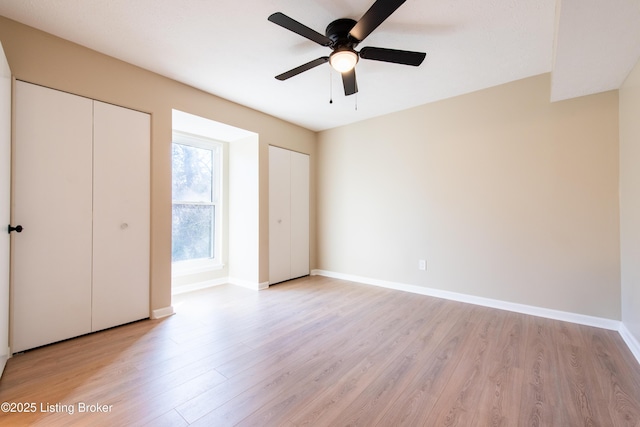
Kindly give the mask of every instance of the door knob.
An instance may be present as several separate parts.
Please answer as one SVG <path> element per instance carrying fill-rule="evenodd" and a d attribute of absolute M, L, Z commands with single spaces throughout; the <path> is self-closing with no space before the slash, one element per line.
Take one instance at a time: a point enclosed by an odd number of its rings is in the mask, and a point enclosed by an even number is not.
<path fill-rule="evenodd" d="M 15 231 L 18 233 L 20 233 L 23 231 L 23 227 L 20 225 L 16 225 L 18 226 L 14 227 L 10 225 L 8 225 L 8 233 L 12 233 L 10 232 Z"/>

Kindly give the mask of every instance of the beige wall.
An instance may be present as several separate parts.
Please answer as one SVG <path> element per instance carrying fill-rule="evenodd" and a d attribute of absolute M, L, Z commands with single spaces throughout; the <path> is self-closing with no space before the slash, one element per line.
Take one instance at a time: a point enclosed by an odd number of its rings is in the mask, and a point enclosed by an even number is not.
<path fill-rule="evenodd" d="M 319 133 L 318 153 L 318 269 L 431 288 L 612 319 L 621 319 L 618 186 L 618 91 L 549 104 L 550 75 L 543 75 Z M 427 271 L 418 271 L 418 259 L 427 259 Z"/>
<path fill-rule="evenodd" d="M 171 126 L 172 108 L 245 129 L 259 134 L 260 142 L 260 255 L 259 282 L 268 281 L 268 250 L 267 185 L 268 174 L 265 165 L 268 144 L 287 146 L 315 157 L 316 134 L 310 131 L 184 85 L 4 18 L 0 16 L 0 40 L 4 47 L 12 72 L 16 78 L 57 89 L 115 104 L 147 112 L 152 114 L 152 185 L 151 295 L 152 310 L 167 307 L 171 302 Z M 315 241 L 312 234 L 312 266 L 315 266 Z"/>
<path fill-rule="evenodd" d="M 311 267 L 614 319 L 621 317 L 618 192 L 618 96 L 613 92 L 549 104 L 549 75 L 540 76 L 320 133 L 317 149 L 315 133 L 230 102 L 0 17 L 0 37 L 16 78 L 152 113 L 152 309 L 170 305 L 170 177 L 171 108 L 178 109 L 260 134 L 259 282 L 268 281 L 267 144 L 311 154 Z M 417 259 L 427 259 L 427 272 L 417 270 Z"/>
<path fill-rule="evenodd" d="M 640 61 L 627 78 L 620 91 L 620 186 L 621 210 L 620 214 L 621 238 L 621 271 L 622 293 L 622 319 L 628 331 L 640 342 Z"/>

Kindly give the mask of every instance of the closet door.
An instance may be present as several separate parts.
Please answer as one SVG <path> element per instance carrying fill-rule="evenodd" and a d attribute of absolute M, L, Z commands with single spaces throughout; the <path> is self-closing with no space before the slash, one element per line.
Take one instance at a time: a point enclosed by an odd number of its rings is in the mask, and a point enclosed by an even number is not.
<path fill-rule="evenodd" d="M 16 352 L 87 333 L 91 331 L 92 183 L 92 100 L 22 82 L 15 82 L 15 126 L 13 204 L 13 216 L 15 223 L 23 226 L 24 230 L 12 238 L 13 286 L 12 352 Z"/>
<path fill-rule="evenodd" d="M 309 274 L 309 156 L 288 150 L 270 146 L 269 153 L 269 282 L 273 284 Z"/>
<path fill-rule="evenodd" d="M 301 277 L 309 274 L 309 165 L 309 156 L 307 155 L 295 152 L 290 152 L 291 160 L 290 177 L 290 185 L 291 199 L 290 203 L 291 217 L 291 270 L 290 274 L 291 278 Z"/>
<path fill-rule="evenodd" d="M 94 105 L 94 160 L 93 191 L 94 197 L 92 327 L 95 331 L 149 317 L 150 188 L 150 118 L 148 114 L 96 101 Z"/>
<path fill-rule="evenodd" d="M 0 42 L 0 225 L 10 224 L 10 194 L 11 172 L 11 134 L 12 114 L 11 110 L 12 102 L 12 85 L 11 72 Z M 0 377 L 4 369 L 7 360 L 10 356 L 9 350 L 9 304 L 10 292 L 9 288 L 10 252 L 10 233 L 0 233 L 0 281 Z"/>
<path fill-rule="evenodd" d="M 269 146 L 269 282 L 272 284 L 291 279 L 290 261 L 291 257 L 291 200 L 290 177 L 291 160 L 289 151 L 277 147 Z"/>

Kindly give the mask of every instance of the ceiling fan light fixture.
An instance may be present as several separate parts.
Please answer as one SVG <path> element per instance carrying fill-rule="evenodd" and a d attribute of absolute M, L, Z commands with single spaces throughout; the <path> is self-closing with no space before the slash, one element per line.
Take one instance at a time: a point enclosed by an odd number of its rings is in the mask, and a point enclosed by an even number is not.
<path fill-rule="evenodd" d="M 269 21 L 320 45 L 332 49 L 330 56 L 323 56 L 276 76 L 278 80 L 283 81 L 323 64 L 329 61 L 332 68 L 341 73 L 345 96 L 353 95 L 358 92 L 355 69 L 356 65 L 360 59 L 379 61 L 414 66 L 419 66 L 425 58 L 427 53 L 374 47 L 364 47 L 358 51 L 354 50 L 361 42 L 407 0 L 374 0 L 373 4 L 358 21 L 348 18 L 340 18 L 330 22 L 326 28 L 324 35 L 312 29 L 280 12 L 274 13 L 268 17 Z"/>
<path fill-rule="evenodd" d="M 334 69 L 340 73 L 344 73 L 350 71 L 354 68 L 358 61 L 358 54 L 354 50 L 350 49 L 335 50 L 330 56 L 329 62 Z"/>

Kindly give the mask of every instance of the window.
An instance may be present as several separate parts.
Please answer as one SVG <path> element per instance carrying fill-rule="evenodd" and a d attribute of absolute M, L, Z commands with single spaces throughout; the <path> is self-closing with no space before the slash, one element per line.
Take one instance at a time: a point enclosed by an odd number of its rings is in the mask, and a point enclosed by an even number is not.
<path fill-rule="evenodd" d="M 214 268 L 221 263 L 220 240 L 221 209 L 220 204 L 221 158 L 221 143 L 202 137 L 198 137 L 174 131 L 172 149 L 172 262 L 186 270 L 205 270 Z"/>

